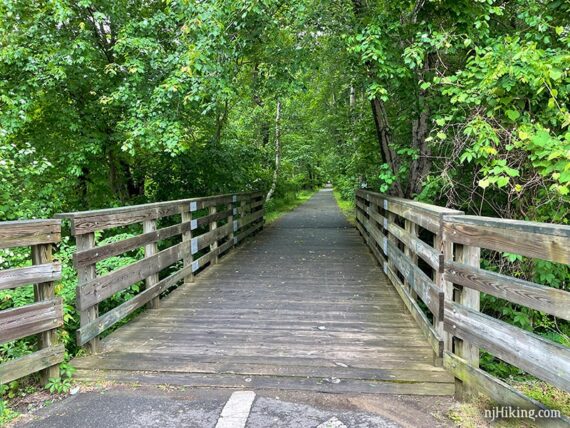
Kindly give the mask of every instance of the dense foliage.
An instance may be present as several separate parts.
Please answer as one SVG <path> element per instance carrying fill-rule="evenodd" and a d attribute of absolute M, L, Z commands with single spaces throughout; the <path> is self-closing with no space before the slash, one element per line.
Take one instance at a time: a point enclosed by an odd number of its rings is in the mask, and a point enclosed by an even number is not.
<path fill-rule="evenodd" d="M 0 220 L 49 217 L 52 213 L 250 189 L 269 190 L 275 177 L 276 198 L 331 180 L 345 199 L 351 199 L 359 186 L 457 208 L 469 213 L 568 224 L 570 200 L 570 4 L 562 0 L 406 0 L 399 2 L 379 0 L 292 0 L 219 0 L 204 2 L 185 0 L 69 0 L 35 1 L 1 0 L 0 9 Z M 490 267 L 558 288 L 570 289 L 568 267 L 502 254 L 489 254 Z M 483 310 L 568 345 L 569 326 L 550 317 L 485 296 Z M 66 298 L 69 332 L 76 328 L 77 317 L 72 308 L 75 279 L 70 268 L 60 289 Z M 29 289 L 1 293 L 0 310 L 33 298 Z M 0 257 L 2 267 L 21 264 L 28 255 L 6 251 Z M 18 342 L 2 347 L 2 359 L 22 354 L 29 344 Z M 64 242 L 58 257 L 68 261 L 73 242 Z"/>

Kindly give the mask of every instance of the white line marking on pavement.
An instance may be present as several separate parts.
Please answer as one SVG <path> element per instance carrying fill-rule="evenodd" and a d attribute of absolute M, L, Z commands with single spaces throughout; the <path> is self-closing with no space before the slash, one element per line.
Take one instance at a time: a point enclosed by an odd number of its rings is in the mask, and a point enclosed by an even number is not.
<path fill-rule="evenodd" d="M 244 428 L 248 417 L 250 413 L 252 405 L 256 395 L 254 391 L 238 391 L 233 393 L 226 403 L 216 424 L 216 428 Z"/>
<path fill-rule="evenodd" d="M 317 426 L 319 427 L 316 428 L 347 428 L 340 420 L 335 417 L 332 417 L 332 418 L 323 423 Z"/>

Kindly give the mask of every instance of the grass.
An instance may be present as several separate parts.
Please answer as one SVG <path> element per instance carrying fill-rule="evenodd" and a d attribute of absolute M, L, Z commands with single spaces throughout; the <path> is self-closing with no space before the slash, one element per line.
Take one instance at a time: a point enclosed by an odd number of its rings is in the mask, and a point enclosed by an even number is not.
<path fill-rule="evenodd" d="M 271 224 L 286 213 L 291 211 L 311 198 L 314 194 L 316 190 L 304 190 L 297 192 L 291 192 L 281 197 L 272 199 L 266 204 L 265 211 L 265 224 Z"/>
<path fill-rule="evenodd" d="M 542 403 L 550 409 L 560 410 L 563 415 L 570 416 L 570 393 L 567 392 L 548 384 L 542 381 L 533 379 L 528 381 L 511 382 L 511 385 L 527 396 L 536 400 Z"/>
<path fill-rule="evenodd" d="M 480 428 L 484 427 L 501 428 L 534 428 L 538 426 L 536 422 L 528 419 L 499 419 L 492 421 L 484 417 L 485 409 L 490 409 L 494 406 L 491 400 L 481 394 L 478 398 L 468 402 L 457 403 L 447 414 L 448 418 L 459 427 L 464 428 Z"/>
<path fill-rule="evenodd" d="M 354 225 L 356 223 L 355 216 L 355 205 L 353 200 L 347 200 L 343 199 L 339 191 L 334 190 L 333 193 L 338 206 L 349 222 Z"/>
<path fill-rule="evenodd" d="M 9 422 L 13 420 L 18 416 L 19 416 L 19 413 L 9 408 L 4 400 L 0 399 L 0 426 L 4 426 L 5 425 Z"/>

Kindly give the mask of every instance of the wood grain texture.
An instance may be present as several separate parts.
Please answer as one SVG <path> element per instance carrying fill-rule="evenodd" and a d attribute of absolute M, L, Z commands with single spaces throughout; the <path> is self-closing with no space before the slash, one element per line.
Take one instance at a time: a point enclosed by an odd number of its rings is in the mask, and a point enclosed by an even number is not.
<path fill-rule="evenodd" d="M 56 243 L 60 241 L 61 237 L 61 224 L 60 220 L 28 220 L 24 221 L 20 221 L 0 222 L 0 249 L 4 248 L 23 247 L 41 244 Z"/>
<path fill-rule="evenodd" d="M 464 383 L 471 388 L 482 392 L 489 397 L 495 402 L 505 406 L 511 406 L 514 408 L 538 410 L 548 409 L 545 405 L 524 395 L 506 383 L 492 376 L 480 369 L 472 367 L 463 359 L 447 351 L 444 355 L 444 367 Z M 570 419 L 563 416 L 560 418 L 544 418 L 540 420 L 540 426 L 556 428 L 563 427 L 570 427 Z"/>
<path fill-rule="evenodd" d="M 159 296 L 162 292 L 175 285 L 192 273 L 192 266 L 188 265 L 175 273 L 161 280 L 151 287 L 149 287 L 131 299 L 114 308 L 90 322 L 81 326 L 77 331 L 77 344 L 82 345 L 90 341 L 121 320 L 153 299 Z"/>
<path fill-rule="evenodd" d="M 53 263 L 53 252 L 52 244 L 33 245 L 31 249 L 32 261 L 33 265 L 43 265 Z M 35 302 L 47 301 L 55 298 L 55 282 L 50 280 L 42 282 L 37 282 L 34 286 Z M 50 348 L 58 344 L 58 337 L 56 328 L 41 332 L 38 336 L 38 348 L 43 349 Z M 55 364 L 40 371 L 40 380 L 43 385 L 47 384 L 51 378 L 55 378 L 59 377 L 59 366 Z"/>
<path fill-rule="evenodd" d="M 432 325 L 416 301 L 409 293 L 391 268 L 387 268 L 387 273 L 388 277 L 394 286 L 412 317 L 415 321 L 432 348 L 435 355 L 438 358 L 442 357 L 444 344 L 442 338 Z"/>
<path fill-rule="evenodd" d="M 106 275 L 97 277 L 83 284 L 78 287 L 77 302 L 77 309 L 84 310 L 110 297 L 114 294 L 160 271 L 185 257 L 191 253 L 191 250 L 186 243 L 180 243 L 161 251 L 154 255 L 147 257 L 128 266 L 116 270 Z"/>
<path fill-rule="evenodd" d="M 37 372 L 56 365 L 64 361 L 65 353 L 65 348 L 61 343 L 35 352 L 13 360 L 8 361 L 0 365 L 0 384 L 6 384 L 12 381 Z"/>
<path fill-rule="evenodd" d="M 84 267 L 111 257 L 119 255 L 142 247 L 146 245 L 170 238 L 188 232 L 191 228 L 191 221 L 185 221 L 185 222 L 129 238 L 116 242 L 92 248 L 82 251 L 75 252 L 73 256 L 74 264 L 76 268 Z"/>
<path fill-rule="evenodd" d="M 566 264 L 570 264 L 570 226 L 548 224 L 470 216 L 466 218 L 453 216 L 445 219 L 443 226 L 444 239 L 452 242 L 504 252 L 508 252 L 534 258 Z"/>
<path fill-rule="evenodd" d="M 199 209 L 217 205 L 226 204 L 232 200 L 235 195 L 238 200 L 246 199 L 248 200 L 260 194 L 260 192 L 252 192 L 250 193 L 220 195 L 198 198 L 170 201 L 126 207 L 79 212 L 65 213 L 57 214 L 55 217 L 59 219 L 69 219 L 71 222 L 71 231 L 73 235 L 79 235 L 107 229 L 125 226 L 142 222 L 148 220 L 155 220 L 161 218 L 178 214 L 180 211 L 180 205 L 192 205 Z"/>
<path fill-rule="evenodd" d="M 388 231 L 395 236 L 414 254 L 421 258 L 435 270 L 440 270 L 440 252 L 435 249 L 417 237 L 412 235 L 402 228 L 394 223 L 390 223 L 388 226 Z"/>
<path fill-rule="evenodd" d="M 453 302 L 446 302 L 444 325 L 447 331 L 477 347 L 482 348 L 499 358 L 524 370 L 529 373 L 566 391 L 570 391 L 570 349 L 562 345 L 556 344 L 539 336 L 516 327 Z"/>
<path fill-rule="evenodd" d="M 405 254 L 389 241 L 388 244 L 388 260 L 392 260 L 395 267 L 430 310 L 435 317 L 439 320 L 443 319 L 443 304 L 444 296 L 442 291 L 438 289 L 431 279 L 415 265 L 411 261 Z"/>
<path fill-rule="evenodd" d="M 19 268 L 0 270 L 0 290 L 15 288 L 20 286 L 45 282 L 56 281 L 61 280 L 61 264 L 56 262 L 57 263 L 48 263 Z"/>
<path fill-rule="evenodd" d="M 145 259 L 150 258 L 155 255 L 158 251 L 158 246 L 156 242 L 150 242 L 145 245 L 144 250 L 144 255 Z M 145 278 L 145 284 L 144 288 L 145 290 L 153 288 L 159 281 L 159 273 L 155 273 L 150 275 Z M 157 228 L 156 220 L 147 220 L 143 222 L 143 234 L 156 232 Z M 156 296 L 147 302 L 147 309 L 158 309 L 160 304 L 158 296 Z"/>
<path fill-rule="evenodd" d="M 553 288 L 526 281 L 505 275 L 456 262 L 447 262 L 445 266 L 445 280 L 471 288 L 500 298 L 518 304 L 550 314 L 570 321 L 570 293 L 563 290 Z"/>
<path fill-rule="evenodd" d="M 434 233 L 438 233 L 441 219 L 444 215 L 461 214 L 463 212 L 441 207 L 386 195 L 364 190 L 358 190 L 357 195 L 366 200 L 371 201 L 381 207 L 386 206 L 388 211 L 412 222 Z"/>
<path fill-rule="evenodd" d="M 57 328 L 63 325 L 63 306 L 61 298 L 55 298 L 53 299 L 39 302 L 21 307 L 5 310 L 0 313 L 0 344 L 8 342 L 12 340 L 26 337 Z"/>
<path fill-rule="evenodd" d="M 97 277 L 96 264 L 94 263 L 77 268 L 78 280 L 78 285 L 76 289 L 76 300 L 80 299 L 83 285 L 88 283 Z M 91 250 L 95 245 L 95 233 L 87 233 L 89 234 L 78 235 L 76 238 L 76 248 L 77 252 Z M 97 319 L 99 315 L 99 309 L 97 303 L 83 310 L 78 309 L 80 316 L 80 325 L 86 325 Z M 100 343 L 99 338 L 93 338 L 90 342 L 82 344 L 88 352 L 95 353 L 99 351 L 100 347 Z"/>

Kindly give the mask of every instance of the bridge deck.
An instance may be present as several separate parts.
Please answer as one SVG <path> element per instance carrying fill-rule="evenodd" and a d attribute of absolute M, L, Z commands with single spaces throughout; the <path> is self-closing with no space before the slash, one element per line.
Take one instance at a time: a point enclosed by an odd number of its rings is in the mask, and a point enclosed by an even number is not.
<path fill-rule="evenodd" d="M 119 329 L 103 341 L 103 353 L 74 360 L 78 378 L 85 380 L 110 380 L 159 384 L 248 388 L 275 388 L 338 392 L 450 395 L 454 392 L 453 378 L 441 368 L 432 366 L 433 352 L 409 314 L 397 294 L 371 256 L 355 229 L 348 224 L 338 209 L 330 192 L 322 191 L 301 207 L 281 219 L 196 278 L 196 283 L 177 289 L 162 301 L 160 309 L 149 311 Z"/>

